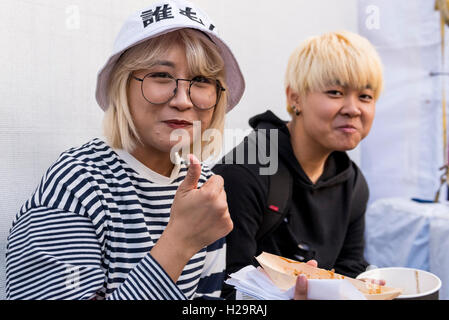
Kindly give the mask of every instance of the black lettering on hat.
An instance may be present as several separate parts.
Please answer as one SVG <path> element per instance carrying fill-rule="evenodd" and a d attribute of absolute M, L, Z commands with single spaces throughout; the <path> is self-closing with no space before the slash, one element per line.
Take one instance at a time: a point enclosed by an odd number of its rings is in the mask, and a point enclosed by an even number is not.
<path fill-rule="evenodd" d="M 141 15 L 144 27 L 146 27 L 154 22 L 156 22 L 167 19 L 171 19 L 175 17 L 172 14 L 172 9 L 170 5 L 164 3 L 163 7 L 159 6 L 157 6 L 154 10 L 152 9 L 142 12 L 142 14 Z"/>
<path fill-rule="evenodd" d="M 204 27 L 204 25 L 203 21 L 199 18 L 197 17 L 197 13 L 191 10 L 193 9 L 189 7 L 186 7 L 185 10 L 180 9 L 180 14 L 185 16 L 194 21 L 203 25 Z"/>

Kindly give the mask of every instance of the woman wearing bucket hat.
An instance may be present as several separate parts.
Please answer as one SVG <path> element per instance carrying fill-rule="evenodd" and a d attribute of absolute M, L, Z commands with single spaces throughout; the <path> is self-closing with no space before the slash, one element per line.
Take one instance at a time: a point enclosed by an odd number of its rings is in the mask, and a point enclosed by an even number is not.
<path fill-rule="evenodd" d="M 98 138 L 63 153 L 45 174 L 35 192 L 21 208 L 14 221 L 8 238 L 7 259 L 7 298 L 12 299 L 189 299 L 202 296 L 219 297 L 221 289 L 225 259 L 224 237 L 232 228 L 221 177 L 213 175 L 209 168 L 198 161 L 202 156 L 201 152 L 188 156 L 189 164 L 170 154 L 174 147 L 191 148 L 197 138 L 193 124 L 199 124 L 201 133 L 208 129 L 223 131 L 225 113 L 237 104 L 244 92 L 244 80 L 233 54 L 217 33 L 216 28 L 204 12 L 187 1 L 163 1 L 133 14 L 127 19 L 116 40 L 113 53 L 98 75 L 96 97 L 99 105 L 105 111 L 104 128 L 107 143 Z M 183 133 L 187 139 L 178 139 L 175 131 Z M 202 146 L 211 146 L 207 140 Z"/>

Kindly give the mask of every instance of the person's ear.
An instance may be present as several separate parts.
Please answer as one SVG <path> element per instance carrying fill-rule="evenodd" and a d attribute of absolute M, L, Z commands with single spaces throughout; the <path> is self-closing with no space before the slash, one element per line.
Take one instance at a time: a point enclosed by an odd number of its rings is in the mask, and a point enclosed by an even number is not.
<path fill-rule="evenodd" d="M 299 94 L 298 94 L 289 87 L 287 87 L 286 92 L 287 102 L 291 109 L 293 113 L 295 113 L 298 117 L 301 113 L 300 100 L 300 98 Z"/>

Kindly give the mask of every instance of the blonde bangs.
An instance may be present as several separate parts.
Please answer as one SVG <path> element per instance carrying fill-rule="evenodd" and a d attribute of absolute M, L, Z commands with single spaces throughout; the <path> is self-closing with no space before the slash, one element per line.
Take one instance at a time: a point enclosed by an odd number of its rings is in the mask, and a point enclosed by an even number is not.
<path fill-rule="evenodd" d="M 368 40 L 356 34 L 348 32 L 335 32 L 308 39 L 299 47 L 294 51 L 289 60 L 285 82 L 286 87 L 290 87 L 294 91 L 303 96 L 310 92 L 320 91 L 331 85 L 336 85 L 353 88 L 360 90 L 367 88 L 374 90 L 374 100 L 378 99 L 383 88 L 383 74 L 381 60 L 375 49 Z"/>
<path fill-rule="evenodd" d="M 202 33 L 191 29 L 183 29 L 178 33 L 185 46 L 186 54 L 190 72 L 192 76 L 199 75 L 216 78 L 223 84 L 225 77 L 225 68 L 223 59 L 209 37 Z"/>

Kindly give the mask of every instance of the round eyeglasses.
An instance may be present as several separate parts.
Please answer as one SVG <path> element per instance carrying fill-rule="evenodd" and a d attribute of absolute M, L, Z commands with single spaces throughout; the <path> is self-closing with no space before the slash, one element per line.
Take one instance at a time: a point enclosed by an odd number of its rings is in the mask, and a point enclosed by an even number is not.
<path fill-rule="evenodd" d="M 141 89 L 143 97 L 151 104 L 160 105 L 167 103 L 176 95 L 179 81 L 189 81 L 189 86 L 188 95 L 193 105 L 197 108 L 203 110 L 207 110 L 215 107 L 219 102 L 222 92 L 226 90 L 221 84 L 219 80 L 202 76 L 197 76 L 192 79 L 177 79 L 165 72 L 153 72 L 148 74 L 143 78 L 139 78 L 132 75 L 133 79 L 141 82 Z"/>

